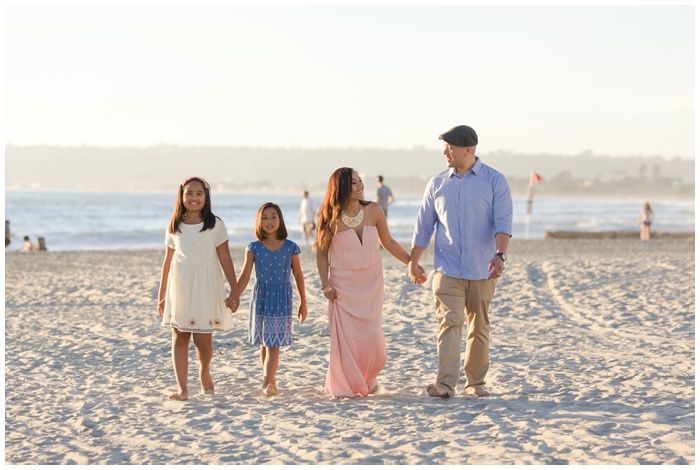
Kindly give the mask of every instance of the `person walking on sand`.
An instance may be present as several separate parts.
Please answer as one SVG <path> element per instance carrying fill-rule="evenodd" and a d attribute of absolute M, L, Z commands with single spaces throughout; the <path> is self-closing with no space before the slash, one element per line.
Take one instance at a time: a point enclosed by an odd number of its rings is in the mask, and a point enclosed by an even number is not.
<path fill-rule="evenodd" d="M 228 235 L 223 221 L 213 214 L 211 207 L 210 186 L 203 177 L 191 176 L 183 180 L 179 186 L 172 217 L 165 235 L 166 251 L 162 269 L 158 305 L 159 314 L 162 319 L 162 326 L 172 329 L 172 360 L 179 391 L 168 396 L 173 400 L 188 400 L 188 351 L 191 337 L 193 338 L 200 367 L 199 375 L 202 393 L 214 394 L 214 384 L 209 370 L 213 354 L 212 333 L 216 331 L 227 331 L 233 328 L 232 314 L 238 307 L 237 285 L 235 271 L 228 244 Z M 225 295 L 223 274 L 232 288 L 229 297 Z"/>
<path fill-rule="evenodd" d="M 259 345 L 263 372 L 262 394 L 272 396 L 277 394 L 277 385 L 275 377 L 279 362 L 280 347 L 292 345 L 292 292 L 290 274 L 294 277 L 299 294 L 300 302 L 297 315 L 301 324 L 306 318 L 307 312 L 304 279 L 299 257 L 301 251 L 298 245 L 287 238 L 288 234 L 280 206 L 269 202 L 260 207 L 257 213 L 255 227 L 257 241 L 252 242 L 246 247 L 245 263 L 238 281 L 238 296 L 247 288 L 254 265 L 256 273 L 256 280 L 251 298 L 249 320 L 249 341 L 254 345 Z"/>
<path fill-rule="evenodd" d="M 654 213 L 650 206 L 649 202 L 646 202 L 642 208 L 640 212 L 638 221 L 640 224 L 640 239 L 644 241 L 650 240 L 650 227 L 652 222 L 654 218 Z"/>
<path fill-rule="evenodd" d="M 364 185 L 357 172 L 350 168 L 339 168 L 331 175 L 324 200 L 319 211 L 316 245 L 317 263 L 323 294 L 329 300 L 328 307 L 330 338 L 330 357 L 324 392 L 334 397 L 347 397 L 366 396 L 379 390 L 377 378 L 386 363 L 387 353 L 382 330 L 382 314 L 384 283 L 382 266 L 378 246 L 380 242 L 389 253 L 404 264 L 409 264 L 409 255 L 403 247 L 391 237 L 384 213 L 376 202 L 364 201 Z M 415 271 L 420 278 L 422 268 L 416 264 Z"/>
<path fill-rule="evenodd" d="M 388 216 L 388 206 L 394 202 L 394 198 L 391 189 L 383 183 L 383 176 L 379 175 L 377 178 L 377 182 L 376 201 L 381 207 L 384 212 L 386 218 Z"/>
<path fill-rule="evenodd" d="M 314 235 L 314 231 L 316 227 L 315 222 L 315 208 L 311 199 L 310 199 L 308 191 L 304 191 L 302 200 L 300 204 L 299 217 L 299 223 L 302 229 L 305 244 L 309 245 L 309 238 L 313 241 Z"/>
<path fill-rule="evenodd" d="M 489 327 L 488 308 L 495 291 L 496 280 L 502 276 L 507 258 L 506 254 L 511 236 L 513 208 L 509 187 L 503 175 L 485 164 L 476 156 L 477 134 L 471 127 L 462 125 L 453 128 L 438 137 L 445 142 L 444 154 L 448 168 L 431 179 L 427 185 L 413 235 L 409 273 L 411 281 L 417 284 L 421 283 L 420 271 L 417 264 L 428 246 L 435 231 L 433 292 L 435 299 L 439 329 L 437 342 L 438 356 L 438 370 L 436 383 L 427 385 L 428 396 L 446 398 L 454 396 L 459 374 L 461 344 L 466 312 L 467 332 L 466 352 L 464 369 L 466 377 L 465 391 L 470 395 L 481 397 L 490 395 L 484 385 L 489 365 Z"/>

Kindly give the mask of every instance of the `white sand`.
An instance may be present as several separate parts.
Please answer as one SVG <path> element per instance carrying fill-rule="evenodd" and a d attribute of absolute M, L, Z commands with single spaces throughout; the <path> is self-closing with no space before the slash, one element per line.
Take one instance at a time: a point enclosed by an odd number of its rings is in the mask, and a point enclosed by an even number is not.
<path fill-rule="evenodd" d="M 257 350 L 246 342 L 248 289 L 233 332 L 214 335 L 215 353 L 212 370 L 218 393 L 213 396 L 198 395 L 197 367 L 193 346 L 190 355 L 190 401 L 169 402 L 166 395 L 176 389 L 170 359 L 170 331 L 161 328 L 156 306 L 162 251 L 6 253 L 5 390 L 5 463 L 11 464 L 695 464 L 694 242 L 659 240 L 644 243 L 634 240 L 513 240 L 507 274 L 498 286 L 490 317 L 492 325 L 491 367 L 487 380 L 493 396 L 476 400 L 461 393 L 449 400 L 427 397 L 423 386 L 434 378 L 436 366 L 435 326 L 430 285 L 414 286 L 407 279 L 403 266 L 383 253 L 386 279 L 384 326 L 389 355 L 378 395 L 362 399 L 331 400 L 323 395 L 328 349 L 326 302 L 320 294 L 314 256 L 306 249 L 302 255 L 309 306 L 308 322 L 295 327 L 295 345 L 283 351 L 278 378 L 281 394 L 271 399 L 260 395 L 261 374 Z M 237 273 L 243 264 L 243 249 L 233 249 Z M 423 265 L 432 268 L 430 251 Z"/>

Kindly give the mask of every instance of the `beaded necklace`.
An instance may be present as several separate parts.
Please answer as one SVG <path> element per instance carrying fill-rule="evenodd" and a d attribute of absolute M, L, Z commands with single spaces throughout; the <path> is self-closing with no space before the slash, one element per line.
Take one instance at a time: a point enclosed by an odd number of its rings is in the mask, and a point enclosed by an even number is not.
<path fill-rule="evenodd" d="M 357 215 L 353 217 L 349 217 L 341 210 L 341 219 L 345 225 L 351 228 L 357 227 L 363 220 L 364 212 L 361 204 L 360 209 Z"/>

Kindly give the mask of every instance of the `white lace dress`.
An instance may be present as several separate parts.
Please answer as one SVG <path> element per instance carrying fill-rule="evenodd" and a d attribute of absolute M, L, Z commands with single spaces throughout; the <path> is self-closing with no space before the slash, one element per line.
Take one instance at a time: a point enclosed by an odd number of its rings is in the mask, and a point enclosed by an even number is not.
<path fill-rule="evenodd" d="M 203 223 L 192 225 L 180 224 L 178 233 L 172 234 L 166 231 L 166 245 L 175 250 L 169 271 L 162 326 L 173 327 L 183 332 L 208 333 L 215 331 L 226 331 L 233 328 L 232 314 L 225 304 L 226 294 L 223 273 L 216 250 L 220 244 L 228 241 L 228 235 L 223 221 L 217 218 L 213 229 L 200 232 Z"/>

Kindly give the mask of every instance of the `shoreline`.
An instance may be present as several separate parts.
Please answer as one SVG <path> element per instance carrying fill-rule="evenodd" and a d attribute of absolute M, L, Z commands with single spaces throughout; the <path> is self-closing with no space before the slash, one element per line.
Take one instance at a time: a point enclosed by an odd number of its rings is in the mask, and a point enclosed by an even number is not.
<path fill-rule="evenodd" d="M 544 239 L 640 239 L 640 234 L 638 230 L 636 231 L 606 231 L 594 232 L 572 231 L 549 231 L 545 232 Z M 656 232 L 652 231 L 649 237 L 653 240 L 668 239 L 695 240 L 695 233 L 686 231 L 672 232 Z"/>
<path fill-rule="evenodd" d="M 323 394 L 328 352 L 327 312 L 311 248 L 301 245 L 309 315 L 306 322 L 294 325 L 294 344 L 282 351 L 278 376 L 279 396 L 266 399 L 259 392 L 262 377 L 258 350 L 247 343 L 246 328 L 252 281 L 244 294 L 231 331 L 214 335 L 213 373 L 216 395 L 198 395 L 196 356 L 190 348 L 190 399 L 183 403 L 166 400 L 175 387 L 170 357 L 170 331 L 161 327 L 155 306 L 163 255 L 162 249 L 47 252 L 32 256 L 6 251 L 5 384 L 5 464 L 247 464 L 281 464 L 518 465 L 661 464 L 694 465 L 695 459 L 695 242 L 684 240 L 512 240 L 505 277 L 499 280 L 491 307 L 491 365 L 486 383 L 493 396 L 479 400 L 461 393 L 449 400 L 426 397 L 425 385 L 433 380 L 436 369 L 435 322 L 430 282 L 418 287 L 407 281 L 406 267 L 382 250 L 385 284 L 383 324 L 388 356 L 378 394 L 362 399 L 332 400 Z M 245 255 L 241 246 L 230 249 L 238 274 Z M 433 252 L 427 249 L 421 264 L 431 273 Z"/>
<path fill-rule="evenodd" d="M 639 241 L 639 231 L 547 231 L 543 238 L 522 239 L 522 238 L 511 239 L 511 244 L 532 243 L 557 240 L 597 240 L 601 241 L 612 240 L 634 240 Z M 153 251 L 164 252 L 164 247 L 155 247 L 121 248 L 53 250 L 49 249 L 45 251 L 28 253 L 20 252 L 18 248 L 10 246 L 5 248 L 5 255 L 32 255 L 50 253 L 98 253 L 121 252 L 142 252 Z M 655 232 L 651 231 L 651 242 L 668 240 L 695 241 L 695 232 L 686 231 L 672 232 Z M 245 250 L 246 244 L 229 245 L 231 252 Z M 311 245 L 304 245 L 302 241 L 294 241 L 303 249 L 311 249 Z M 411 248 L 411 244 L 407 242 L 399 242 L 408 252 Z M 432 252 L 433 246 L 432 241 L 425 253 Z"/>

